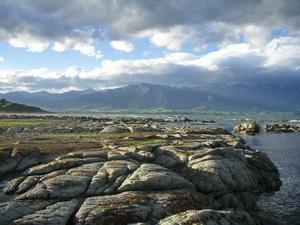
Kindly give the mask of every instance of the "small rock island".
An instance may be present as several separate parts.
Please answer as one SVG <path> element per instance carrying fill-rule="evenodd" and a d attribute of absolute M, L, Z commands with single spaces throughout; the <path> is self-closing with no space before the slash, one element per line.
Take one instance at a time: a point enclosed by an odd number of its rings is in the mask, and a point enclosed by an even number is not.
<path fill-rule="evenodd" d="M 243 139 L 221 128 L 202 126 L 191 128 L 184 122 L 179 126 L 165 119 L 142 118 L 99 118 L 64 116 L 2 116 L 0 120 L 8 126 L 19 126 L 16 132 L 3 130 L 1 134 L 0 165 L 1 185 L 3 189 L 0 196 L 0 224 L 28 225 L 33 224 L 61 225 L 156 224 L 167 225 L 194 224 L 215 225 L 219 224 L 238 225 L 260 225 L 256 204 L 261 194 L 278 191 L 281 185 L 278 171 L 265 153 L 250 148 Z"/>

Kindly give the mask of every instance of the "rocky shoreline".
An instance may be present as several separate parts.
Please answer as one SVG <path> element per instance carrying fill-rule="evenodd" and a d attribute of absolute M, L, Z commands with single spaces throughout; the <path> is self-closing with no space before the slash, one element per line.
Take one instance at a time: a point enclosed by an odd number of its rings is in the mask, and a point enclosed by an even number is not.
<path fill-rule="evenodd" d="M 267 132 L 279 133 L 283 133 L 300 132 L 300 123 L 293 124 L 283 123 L 268 123 L 264 124 L 264 131 Z M 234 126 L 234 130 L 232 130 L 236 133 L 240 133 L 250 135 L 254 135 L 260 132 L 260 125 L 254 121 L 242 121 Z"/>
<path fill-rule="evenodd" d="M 202 224 L 209 225 L 220 224 L 245 225 L 260 224 L 256 204 L 260 195 L 279 190 L 281 183 L 278 171 L 265 153 L 252 149 L 240 138 L 221 128 L 200 126 L 196 128 L 189 127 L 189 123 L 201 124 L 201 122 L 184 120 L 170 121 L 158 119 L 128 118 L 103 118 L 99 119 L 84 117 L 42 117 L 16 116 L 1 119 L 3 127 L 0 137 L 0 174 L 3 187 L 0 208 L 0 224 L 16 224 L 20 225 L 37 224 L 76 224 L 80 225 L 109 224 Z"/>

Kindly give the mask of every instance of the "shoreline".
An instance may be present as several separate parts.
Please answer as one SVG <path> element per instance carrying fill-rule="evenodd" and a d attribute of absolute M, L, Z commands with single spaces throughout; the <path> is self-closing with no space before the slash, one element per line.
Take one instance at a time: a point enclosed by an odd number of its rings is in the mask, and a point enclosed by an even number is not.
<path fill-rule="evenodd" d="M 199 221 L 212 216 L 217 224 L 219 217 L 231 223 L 244 217 L 242 225 L 257 221 L 250 213 L 256 209 L 256 203 L 261 193 L 278 191 L 281 184 L 278 171 L 266 154 L 250 148 L 242 138 L 233 135 L 224 129 L 208 127 L 189 128 L 186 122 L 175 121 L 183 126 L 168 127 L 162 125 L 160 120 L 136 118 L 111 118 L 95 119 L 79 117 L 49 117 L 46 124 L 27 125 L 23 130 L 1 137 L 7 140 L 7 146 L 1 145 L 1 156 L 5 163 L 0 164 L 2 179 L 9 173 L 16 172 L 16 177 L 7 184 L 3 191 L 15 199 L 0 204 L 0 221 L 7 223 L 25 224 L 33 218 L 42 223 L 48 220 L 53 220 L 58 214 L 62 224 L 108 224 L 108 220 L 123 224 L 140 222 L 154 224 L 165 224 L 183 217 L 190 222 L 195 216 Z M 24 212 L 16 213 L 16 208 L 23 209 Z M 76 130 L 69 132 L 72 124 Z M 119 214 L 128 219 L 120 220 Z M 30 202 L 32 211 L 28 209 Z M 160 211 L 152 211 L 155 207 Z M 138 208 L 132 207 L 135 203 Z M 21 116 L 19 120 L 25 119 Z"/>

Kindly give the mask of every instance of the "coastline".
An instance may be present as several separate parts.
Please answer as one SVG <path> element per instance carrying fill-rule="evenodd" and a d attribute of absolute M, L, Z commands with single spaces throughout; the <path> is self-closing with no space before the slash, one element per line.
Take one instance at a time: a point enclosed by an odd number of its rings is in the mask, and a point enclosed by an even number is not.
<path fill-rule="evenodd" d="M 281 184 L 278 171 L 265 153 L 252 149 L 240 138 L 221 128 L 203 127 L 189 128 L 188 123 L 177 121 L 163 121 L 155 119 L 129 118 L 103 118 L 65 117 L 49 117 L 47 123 L 25 128 L 11 133 L 4 137 L 10 145 L 1 148 L 6 166 L 2 163 L 2 179 L 9 173 L 16 172 L 15 179 L 9 181 L 3 191 L 16 199 L 0 204 L 0 221 L 21 224 L 25 224 L 33 218 L 41 222 L 59 215 L 63 224 L 107 224 L 111 220 L 121 224 L 137 222 L 167 224 L 184 216 L 190 222 L 195 216 L 199 221 L 212 216 L 217 224 L 220 218 L 231 223 L 244 218 L 242 225 L 254 223 L 257 219 L 251 216 L 261 193 L 278 191 Z M 128 220 L 120 221 L 117 215 L 121 213 Z M 137 211 L 131 204 L 136 204 L 141 210 Z M 16 207 L 25 211 L 21 213 L 16 213 Z M 28 209 L 29 202 L 33 207 L 32 211 Z M 152 210 L 158 206 L 159 211 Z M 110 201 L 105 195 L 110 195 Z M 55 210 L 60 207 L 65 210 Z M 110 208 L 111 203 L 114 207 Z"/>

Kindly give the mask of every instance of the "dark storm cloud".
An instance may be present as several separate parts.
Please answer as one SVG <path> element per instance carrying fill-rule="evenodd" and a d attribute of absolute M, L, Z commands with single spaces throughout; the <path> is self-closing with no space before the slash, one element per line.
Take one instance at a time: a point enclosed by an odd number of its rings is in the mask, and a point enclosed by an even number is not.
<path fill-rule="evenodd" d="M 105 29 L 114 37 L 124 37 L 132 35 L 144 30 L 156 28 L 166 28 L 178 25 L 198 25 L 214 22 L 220 22 L 236 26 L 247 24 L 252 24 L 271 27 L 284 25 L 288 26 L 292 26 L 298 29 L 300 18 L 300 1 L 294 0 L 225 0 L 221 1 L 217 0 L 172 0 L 168 1 L 146 0 L 142 1 L 138 0 L 104 0 L 100 1 L 94 0 L 53 1 L 27 0 L 2 0 L 0 3 L 0 26 L 7 35 L 17 32 L 28 32 L 46 39 L 52 40 L 61 36 L 73 36 L 73 29 Z"/>

